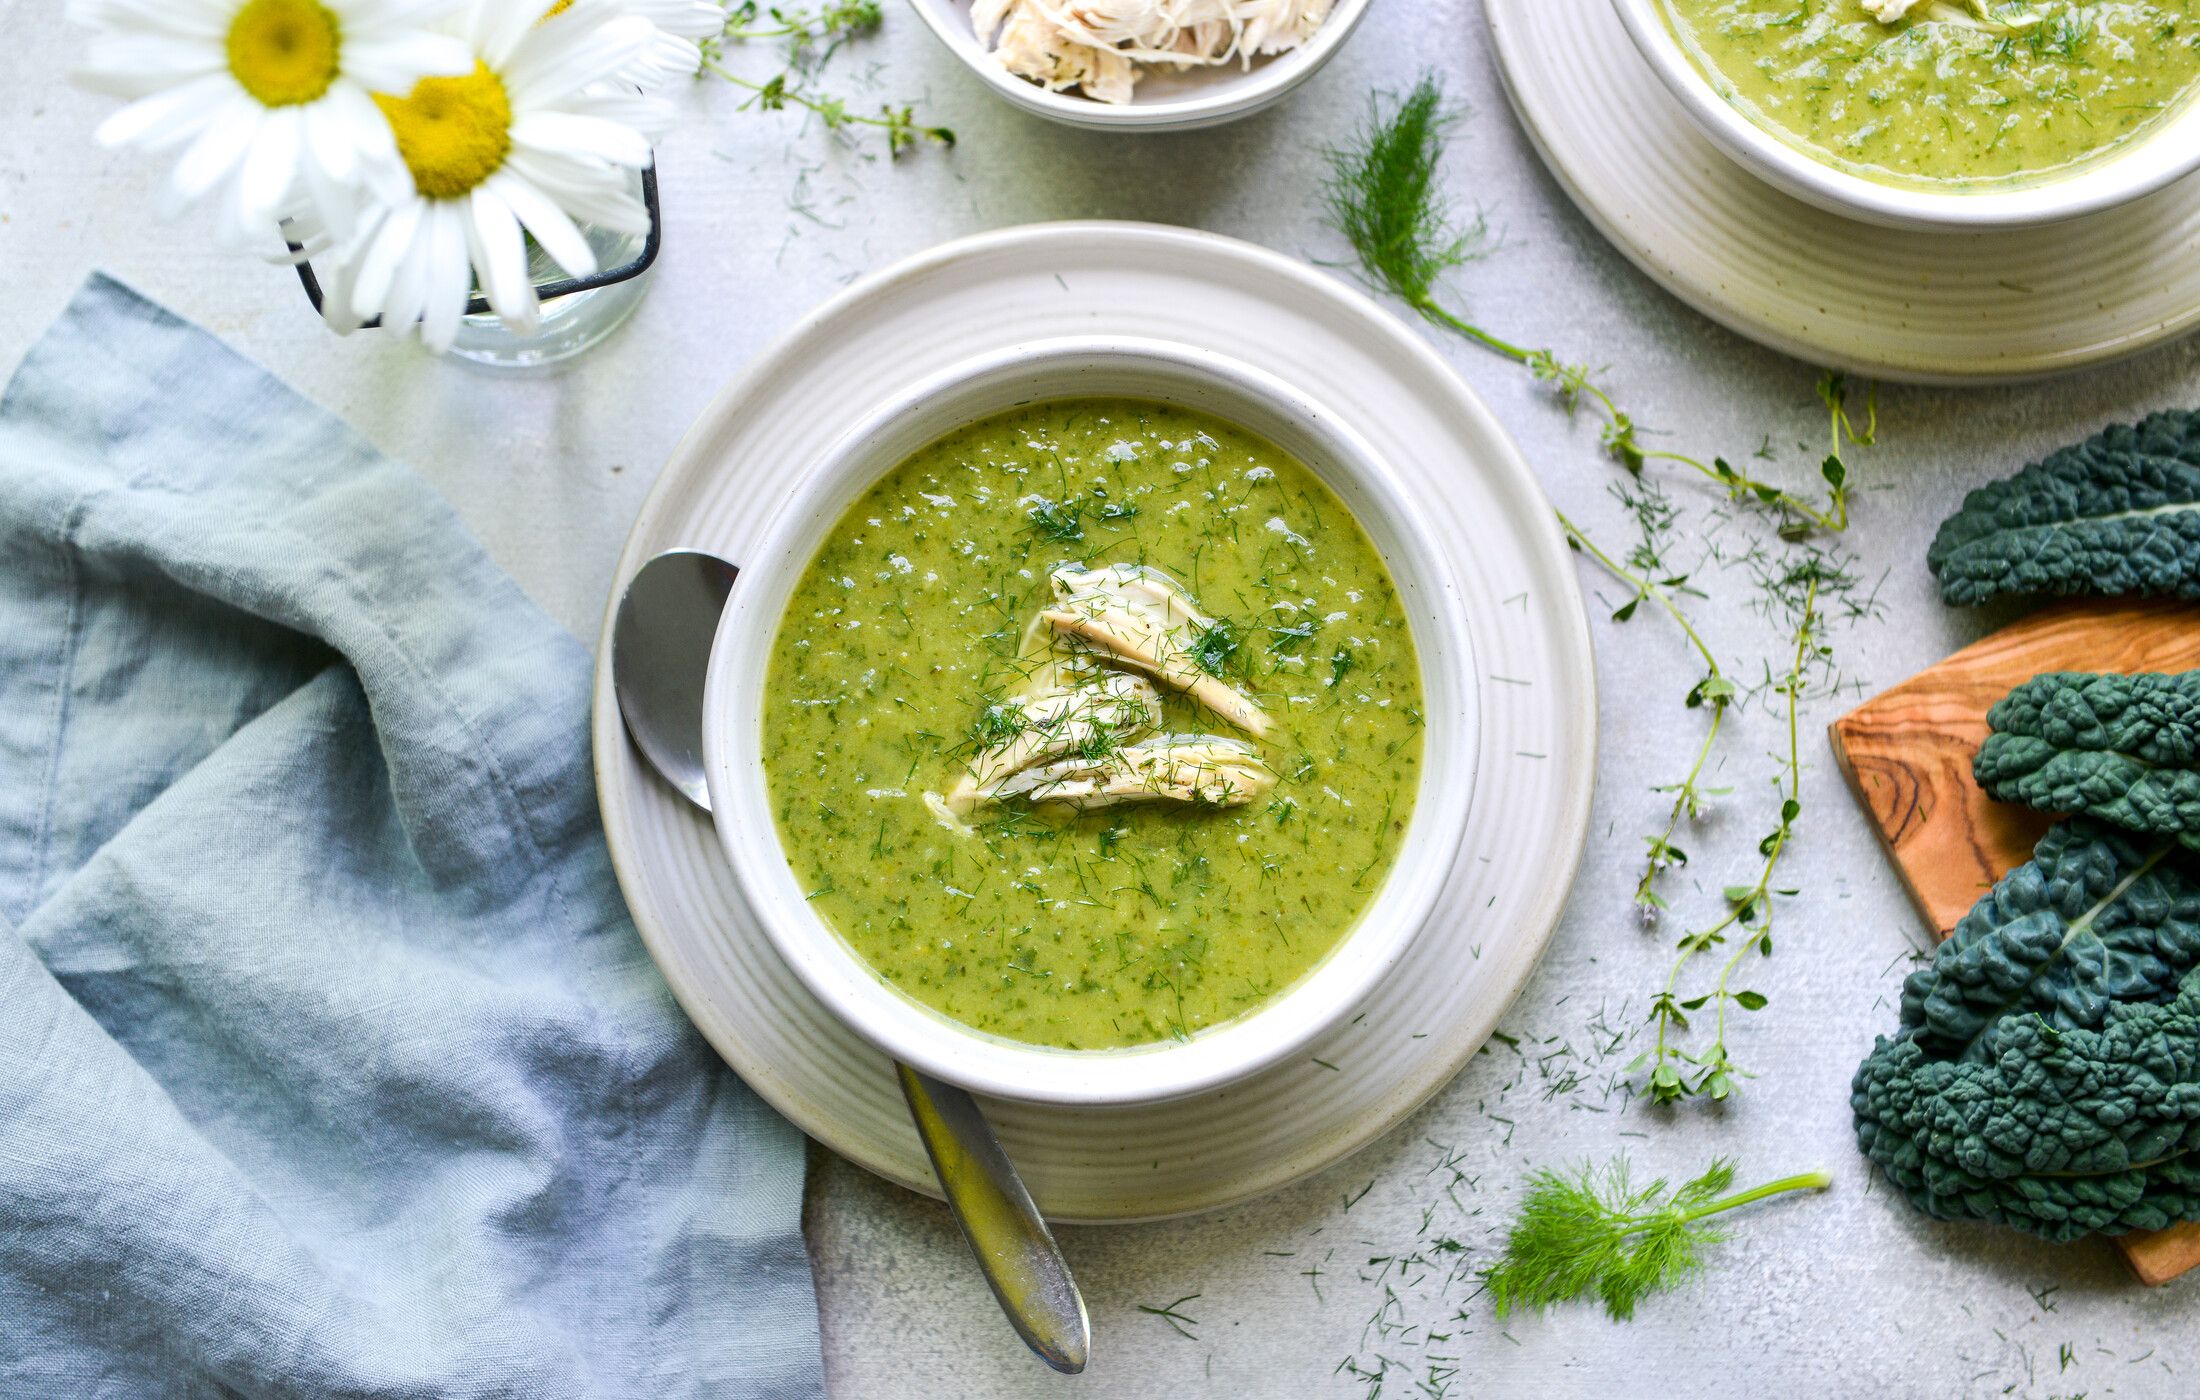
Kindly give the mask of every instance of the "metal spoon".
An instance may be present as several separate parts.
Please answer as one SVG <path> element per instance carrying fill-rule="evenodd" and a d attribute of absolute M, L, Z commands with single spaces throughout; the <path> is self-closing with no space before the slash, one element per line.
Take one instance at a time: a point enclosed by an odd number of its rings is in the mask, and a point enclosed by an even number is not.
<path fill-rule="evenodd" d="M 1031 1349 L 1057 1371 L 1074 1374 L 1085 1369 L 1091 1335 L 1086 1308 L 1062 1253 L 981 1110 L 967 1092 L 897 1063 L 898 1080 L 947 1202 L 1007 1318 Z M 655 772 L 696 806 L 710 810 L 701 745 L 703 699 L 707 666 L 719 619 L 738 572 L 735 565 L 699 550 L 672 550 L 650 559 L 626 587 L 614 622 L 611 660 L 615 693 L 628 734 Z"/>

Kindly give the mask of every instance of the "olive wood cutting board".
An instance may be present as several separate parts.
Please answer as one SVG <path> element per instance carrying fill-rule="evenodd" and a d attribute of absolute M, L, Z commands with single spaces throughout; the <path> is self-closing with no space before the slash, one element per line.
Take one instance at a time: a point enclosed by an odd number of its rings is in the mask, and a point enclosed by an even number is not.
<path fill-rule="evenodd" d="M 2049 607 L 1958 652 L 1929 670 L 1873 698 L 1830 726 L 1835 757 L 1930 930 L 1943 939 L 1996 880 L 2028 859 L 2049 818 L 1989 799 L 1971 778 L 1971 759 L 1987 734 L 1986 712 L 2015 686 L 2041 672 L 2064 670 L 2116 672 L 2179 671 L 2200 668 L 2200 604 L 2090 601 Z M 2116 1241 L 2142 1282 L 2157 1286 L 2200 1264 L 2200 1221 Z"/>

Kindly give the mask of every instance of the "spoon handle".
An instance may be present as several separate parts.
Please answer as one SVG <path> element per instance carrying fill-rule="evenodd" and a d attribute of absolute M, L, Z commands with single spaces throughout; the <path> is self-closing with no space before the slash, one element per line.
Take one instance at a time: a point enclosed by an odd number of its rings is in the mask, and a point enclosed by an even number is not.
<path fill-rule="evenodd" d="M 967 1092 L 897 1063 L 900 1084 L 945 1197 L 1005 1314 L 1021 1337 L 1042 1360 L 1059 1372 L 1077 1374 L 1086 1367 L 1091 1330 L 1085 1305 L 1065 1259 L 978 1105 Z"/>

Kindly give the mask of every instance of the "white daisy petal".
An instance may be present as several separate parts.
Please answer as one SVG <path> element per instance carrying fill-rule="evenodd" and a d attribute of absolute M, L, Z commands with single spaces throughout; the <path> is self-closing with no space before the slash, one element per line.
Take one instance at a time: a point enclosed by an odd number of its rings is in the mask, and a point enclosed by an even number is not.
<path fill-rule="evenodd" d="M 515 146 L 583 155 L 634 168 L 650 163 L 650 144 L 632 128 L 597 117 L 541 110 L 515 119 L 510 129 L 511 140 Z"/>
<path fill-rule="evenodd" d="M 557 16 L 532 31 L 507 64 L 499 68 L 517 109 L 550 103 L 610 77 L 648 50 L 657 33 L 646 21 L 627 15 L 603 24 L 589 34 L 585 44 L 572 44 L 574 26 L 587 21 L 576 9 Z"/>
<path fill-rule="evenodd" d="M 225 100 L 238 92 L 235 82 L 226 72 L 218 72 L 143 98 L 107 117 L 93 134 L 96 141 L 108 147 L 143 145 L 156 149 L 171 146 L 197 132 Z"/>
<path fill-rule="evenodd" d="M 710 37 L 723 31 L 727 23 L 727 8 L 710 0 L 627 0 L 627 11 L 676 36 L 693 40 Z"/>
<path fill-rule="evenodd" d="M 238 181 L 238 209 L 248 222 L 272 222 L 275 210 L 286 200 L 297 180 L 303 125 L 300 109 L 293 107 L 268 111 L 263 117 L 253 143 L 243 159 Z"/>
<path fill-rule="evenodd" d="M 428 293 L 430 264 L 432 260 L 433 240 L 427 234 L 429 209 L 423 204 L 421 223 L 411 243 L 407 246 L 387 294 L 377 309 L 385 327 L 400 335 L 412 332 L 418 324 Z"/>
<path fill-rule="evenodd" d="M 488 184 L 472 191 L 467 225 L 471 257 L 490 305 L 509 326 L 525 335 L 539 326 L 539 303 L 528 273 L 525 245 L 518 219 Z"/>
<path fill-rule="evenodd" d="M 347 183 L 353 179 L 361 158 L 359 143 L 349 121 L 349 110 L 340 102 L 322 101 L 302 109 L 305 142 L 310 158 L 309 163 L 332 181 Z"/>
<path fill-rule="evenodd" d="M 495 70 L 502 72 L 509 67 L 515 52 L 538 26 L 545 28 L 557 27 L 570 16 L 570 12 L 544 20 L 544 14 L 550 7 L 548 0 L 538 8 L 525 0 L 497 0 L 486 6 L 477 3 L 467 28 L 477 53 Z"/>
<path fill-rule="evenodd" d="M 87 27 L 128 31 L 150 31 L 219 41 L 227 35 L 238 5 L 216 0 L 108 0 L 96 0 L 87 4 L 72 4 L 68 12 L 71 21 Z"/>
<path fill-rule="evenodd" d="M 218 44 L 143 35 L 103 36 L 87 46 L 85 59 L 71 74 L 76 81 L 95 90 L 125 97 L 138 97 L 209 74 L 228 74 L 225 54 Z"/>
<path fill-rule="evenodd" d="M 355 287 L 354 307 L 360 316 L 371 318 L 388 302 L 398 273 L 417 237 L 420 224 L 426 212 L 426 201 L 415 198 L 394 209 L 383 222 L 359 259 Z"/>
<path fill-rule="evenodd" d="M 347 38 L 342 51 L 345 73 L 371 92 L 409 93 L 421 78 L 433 76 L 460 76 L 474 71 L 475 53 L 463 42 L 450 36 L 417 33 L 378 39 L 369 37 Z"/>
<path fill-rule="evenodd" d="M 598 261 L 582 232 L 563 209 L 535 185 L 507 171 L 501 171 L 487 182 L 487 188 L 493 191 L 555 262 L 573 277 L 586 277 L 598 270 Z"/>
<path fill-rule="evenodd" d="M 439 352 L 447 351 L 453 343 L 458 325 L 471 292 L 473 266 L 468 245 L 463 205 L 456 201 L 438 201 L 431 207 L 429 279 L 422 319 L 422 337 L 425 344 Z"/>
<path fill-rule="evenodd" d="M 211 117 L 180 160 L 172 180 L 172 186 L 185 200 L 195 200 L 208 192 L 234 171 L 249 148 L 267 109 L 240 94 L 227 100 Z"/>

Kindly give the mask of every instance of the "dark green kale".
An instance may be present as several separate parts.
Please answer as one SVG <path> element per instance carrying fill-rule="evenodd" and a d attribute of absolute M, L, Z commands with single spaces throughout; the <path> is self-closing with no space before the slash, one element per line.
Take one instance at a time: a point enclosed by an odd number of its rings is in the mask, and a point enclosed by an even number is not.
<path fill-rule="evenodd" d="M 1851 1099 L 1860 1148 L 1917 1208 L 1940 1219 L 1995 1221 L 2056 1240 L 2157 1228 L 2200 1216 L 2200 975 L 2200 858 L 2175 843 L 2151 841 L 2078 817 L 2045 836 L 2032 861 L 2003 879 L 1905 986 L 1897 1035 L 1879 1040 L 1854 1077 Z"/>
<path fill-rule="evenodd" d="M 1947 603 L 1968 606 L 2007 594 L 2161 595 L 2200 599 L 2200 412 L 2170 411 L 2153 415 L 2135 426 L 2116 426 L 1970 494 L 1961 510 L 1943 524 L 1927 555 Z"/>
<path fill-rule="evenodd" d="M 2134 832 L 2177 839 L 2200 850 L 2200 671 L 2177 674 L 2118 675 L 2068 672 L 2044 674 L 2018 687 L 1988 714 L 1992 732 L 1975 759 L 1974 773 L 1982 788 L 1994 798 L 2055 813 L 2089 815 Z"/>

